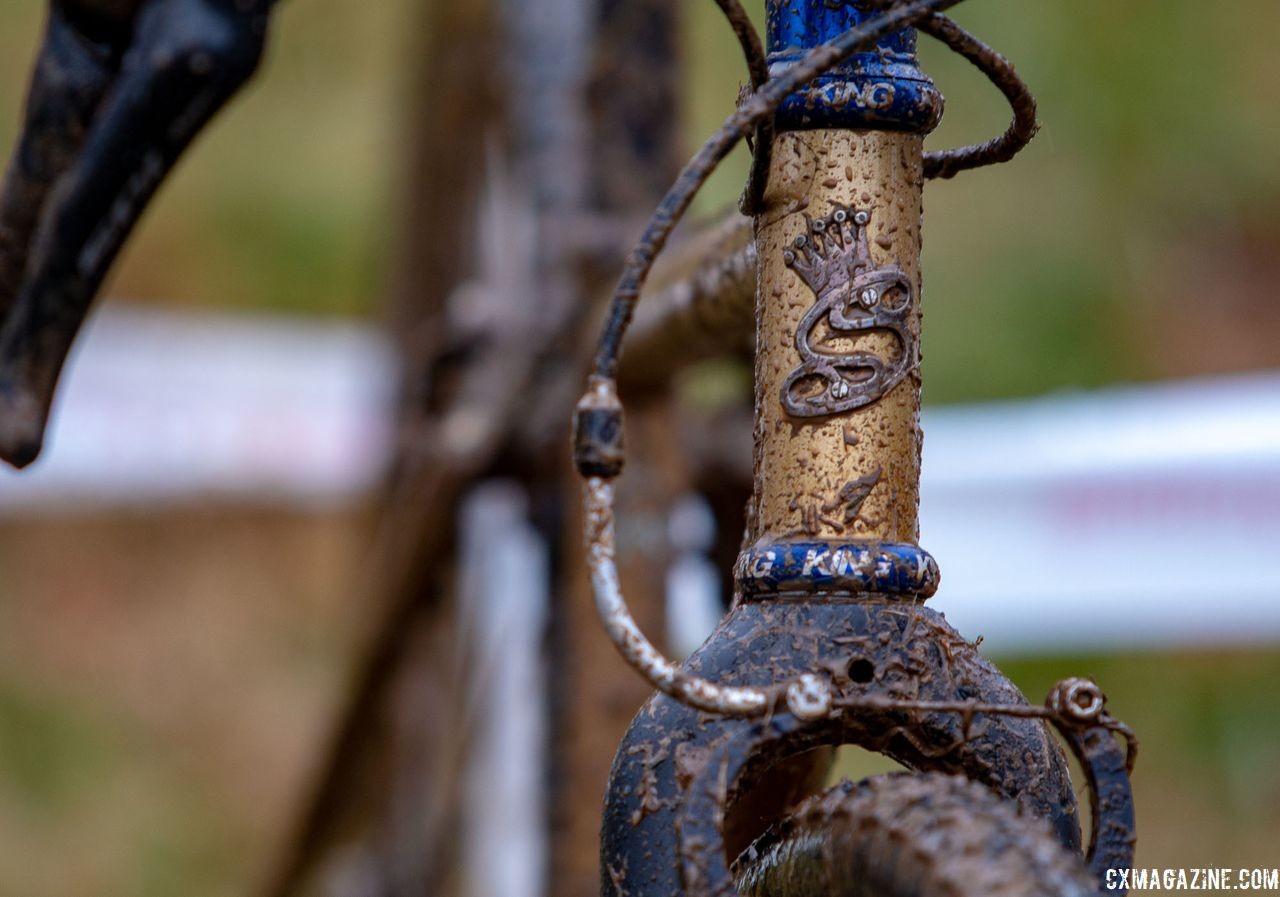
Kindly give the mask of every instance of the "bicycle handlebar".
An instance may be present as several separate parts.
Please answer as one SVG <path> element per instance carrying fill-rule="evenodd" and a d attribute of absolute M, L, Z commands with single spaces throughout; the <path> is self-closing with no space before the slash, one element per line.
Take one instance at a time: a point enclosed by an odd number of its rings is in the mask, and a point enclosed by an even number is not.
<path fill-rule="evenodd" d="M 44 41 L 35 66 L 24 125 L 0 194 L 0 458 L 19 468 L 30 464 L 40 453 L 56 386 L 68 353 L 111 266 L 159 186 L 198 133 L 253 74 L 263 51 L 271 0 L 162 0 L 143 6 L 136 0 L 54 0 Z"/>

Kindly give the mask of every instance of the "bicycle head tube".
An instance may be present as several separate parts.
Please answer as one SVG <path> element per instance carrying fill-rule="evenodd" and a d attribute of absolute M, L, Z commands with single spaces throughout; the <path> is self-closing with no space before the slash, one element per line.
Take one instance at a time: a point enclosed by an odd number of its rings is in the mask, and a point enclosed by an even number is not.
<path fill-rule="evenodd" d="M 1132 860 L 1132 818 L 1125 759 L 1111 734 L 1122 727 L 1103 712 L 1101 693 L 1089 682 L 1061 686 L 1043 707 L 1030 706 L 1019 690 L 925 602 L 939 586 L 938 565 L 919 545 L 922 188 L 926 178 L 1009 157 L 1034 134 L 1034 103 L 1003 59 L 989 63 L 984 45 L 935 12 L 943 3 L 830 3 L 828 0 L 767 0 L 768 79 L 725 126 L 745 133 L 755 126 L 757 169 L 746 195 L 753 210 L 757 258 L 753 494 L 729 613 L 697 652 L 679 666 L 667 660 L 635 628 L 619 590 L 613 565 L 612 479 L 622 471 L 621 413 L 612 381 L 618 342 L 650 260 L 686 199 L 707 148 L 691 164 L 656 214 L 622 278 L 589 393 L 578 408 L 578 466 L 587 479 L 587 543 L 597 605 L 621 653 L 660 691 L 645 704 L 620 744 L 607 791 L 601 841 L 601 894 L 627 896 L 737 894 L 729 863 L 771 822 L 823 783 L 833 747 L 848 742 L 888 755 L 911 769 L 964 774 L 1048 820 L 1062 846 L 1080 849 L 1079 818 L 1065 753 L 1053 738 L 1050 721 L 1087 766 L 1104 841 L 1091 844 L 1090 856 L 1097 865 Z M 942 97 L 917 65 L 914 29 L 874 30 L 891 16 L 902 27 L 916 23 L 986 70 L 1015 106 L 1015 122 L 1002 139 L 926 158 L 923 137 L 941 120 Z M 1099 790 L 1119 789 L 1099 805 Z"/>

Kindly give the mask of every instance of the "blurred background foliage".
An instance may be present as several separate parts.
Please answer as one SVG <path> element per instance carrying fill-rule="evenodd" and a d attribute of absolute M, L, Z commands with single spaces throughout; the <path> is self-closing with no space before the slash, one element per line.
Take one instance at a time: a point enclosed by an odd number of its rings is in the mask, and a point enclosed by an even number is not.
<path fill-rule="evenodd" d="M 263 870 L 324 727 L 357 610 L 347 598 L 359 567 L 355 515 L 324 517 L 200 508 L 177 519 L 51 520 L 0 529 L 0 895 L 219 895 L 241 893 Z M 1279 5 L 1265 0 L 1210 4 L 1188 0 L 1082 0 L 1035 3 L 989 0 L 962 6 L 956 17 L 1014 60 L 1039 97 L 1044 130 L 1016 163 L 932 185 L 926 197 L 926 402 L 978 400 L 1143 379 L 1280 366 L 1280 215 Z M 165 189 L 117 269 L 109 294 L 142 303 L 373 318 L 379 314 L 412 121 L 431 112 L 411 104 L 422 7 L 412 0 L 283 3 L 263 75 L 215 126 Z M 1092 673 L 1109 686 L 1116 712 L 1144 736 L 1138 779 L 1142 863 L 1180 866 L 1280 863 L 1280 717 L 1273 702 L 1280 662 L 1277 652 L 1187 653 L 1015 660 L 1008 667 L 1034 700 L 1064 673 Z M 691 147 L 731 111 L 740 77 L 737 49 L 711 3 L 689 3 L 685 50 L 690 72 L 685 115 Z M 1007 114 L 996 93 L 964 64 L 923 39 L 923 57 L 950 101 L 935 147 L 982 139 L 1004 127 Z M 10 145 L 43 12 L 36 0 L 0 4 L 0 145 Z M 742 184 L 746 160 L 741 150 L 704 193 L 697 209 L 709 215 L 731 204 Z"/>

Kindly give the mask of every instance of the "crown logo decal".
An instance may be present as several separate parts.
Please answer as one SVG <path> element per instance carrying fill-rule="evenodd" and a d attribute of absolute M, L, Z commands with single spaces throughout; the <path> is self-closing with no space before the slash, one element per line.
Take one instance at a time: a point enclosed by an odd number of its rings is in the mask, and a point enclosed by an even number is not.
<path fill-rule="evenodd" d="M 874 403 L 900 382 L 919 363 L 916 340 L 908 325 L 914 299 L 913 284 L 897 265 L 876 265 L 871 255 L 867 233 L 871 212 L 837 205 L 827 216 L 814 220 L 806 216 L 807 228 L 783 254 L 784 261 L 817 297 L 797 328 L 795 343 L 802 362 L 784 381 L 780 398 L 787 413 L 796 417 L 819 417 L 848 411 Z M 898 351 L 888 360 L 873 352 L 835 346 L 876 330 L 894 335 Z"/>

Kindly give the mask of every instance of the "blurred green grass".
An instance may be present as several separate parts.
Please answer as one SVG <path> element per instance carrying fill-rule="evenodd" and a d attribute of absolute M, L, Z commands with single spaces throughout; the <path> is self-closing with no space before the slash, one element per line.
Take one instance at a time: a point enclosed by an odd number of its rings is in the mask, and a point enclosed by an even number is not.
<path fill-rule="evenodd" d="M 243 864 L 250 847 L 218 794 L 172 759 L 163 740 L 149 735 L 100 692 L 92 696 L 53 688 L 11 673 L 0 685 L 0 868 L 0 893 L 31 895 L 72 894 L 89 889 L 96 893 L 160 897 L 177 893 L 203 893 Z M 68 862 L 63 851 L 75 854 Z"/>
<path fill-rule="evenodd" d="M 261 880 L 321 742 L 350 650 L 351 629 L 360 610 L 348 592 L 361 556 L 363 527 L 352 517 L 189 508 L 168 514 L 38 519 L 0 525 L 0 896 L 49 897 L 87 893 L 109 897 L 227 897 L 249 893 Z"/>

